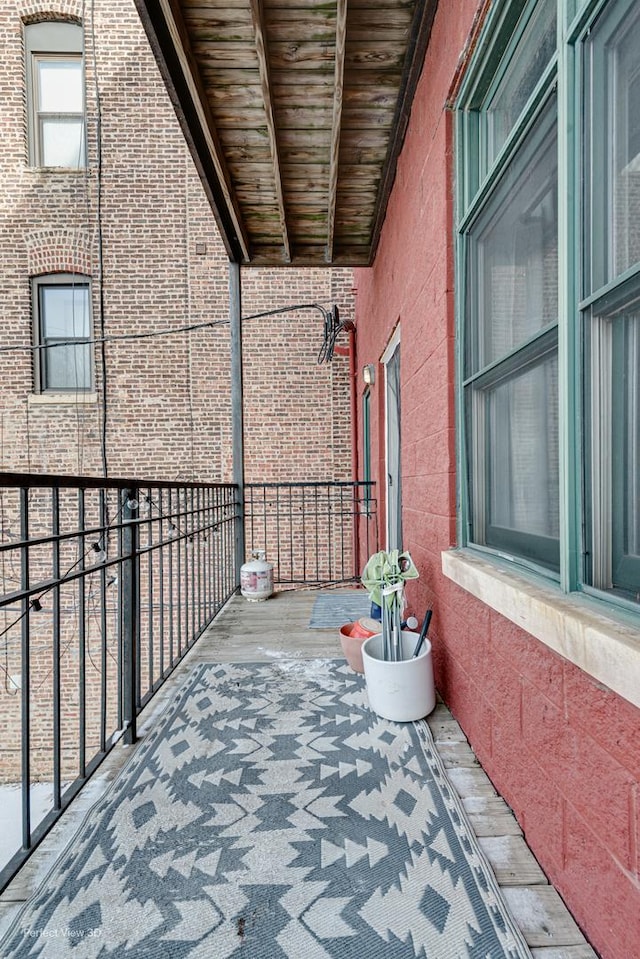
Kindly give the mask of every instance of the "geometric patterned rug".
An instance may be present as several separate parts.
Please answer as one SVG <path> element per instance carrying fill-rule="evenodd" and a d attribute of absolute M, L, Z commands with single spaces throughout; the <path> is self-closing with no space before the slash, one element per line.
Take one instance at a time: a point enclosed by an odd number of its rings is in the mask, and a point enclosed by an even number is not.
<path fill-rule="evenodd" d="M 40 889 L 12 925 L 0 946 L 1 957 L 162 959 L 166 957 L 268 959 L 531 959 L 444 771 L 425 722 L 398 724 L 379 719 L 368 707 L 363 677 L 338 660 L 293 661 L 262 664 L 200 664 L 91 813 Z"/>
<path fill-rule="evenodd" d="M 354 622 L 362 617 L 370 616 L 371 602 L 368 592 L 360 591 L 355 591 L 350 594 L 340 593 L 321 593 L 315 600 L 308 628 L 337 628 L 349 622 Z"/>

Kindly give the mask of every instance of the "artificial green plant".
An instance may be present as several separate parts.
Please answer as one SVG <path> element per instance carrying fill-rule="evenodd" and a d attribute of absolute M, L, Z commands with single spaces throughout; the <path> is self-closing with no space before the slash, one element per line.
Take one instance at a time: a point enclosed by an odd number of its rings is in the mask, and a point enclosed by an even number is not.
<path fill-rule="evenodd" d="M 362 573 L 361 582 L 368 591 L 371 601 L 381 607 L 382 617 L 383 653 L 385 660 L 396 661 L 401 658 L 401 621 L 404 604 L 404 585 L 407 580 L 418 578 L 419 574 L 408 552 L 396 549 L 389 551 L 379 551 L 370 557 Z"/>

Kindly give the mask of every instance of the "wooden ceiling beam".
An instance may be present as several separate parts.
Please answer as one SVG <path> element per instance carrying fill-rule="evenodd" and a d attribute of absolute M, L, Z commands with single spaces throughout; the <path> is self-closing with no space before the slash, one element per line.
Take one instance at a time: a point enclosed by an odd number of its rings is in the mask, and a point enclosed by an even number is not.
<path fill-rule="evenodd" d="M 232 261 L 241 263 L 304 264 L 320 266 L 371 263 L 375 255 L 438 0 L 149 0 L 135 0 Z"/>
<path fill-rule="evenodd" d="M 134 0 L 170 97 L 217 221 L 229 258 L 234 262 L 249 261 L 251 257 L 249 241 L 222 148 L 219 142 L 208 102 L 190 46 L 188 32 L 177 0 Z"/>
<path fill-rule="evenodd" d="M 160 0 L 160 5 L 193 102 L 194 107 L 208 146 L 220 188 L 227 202 L 227 208 L 232 218 L 245 260 L 250 260 L 249 241 L 245 231 L 243 220 L 225 159 L 223 149 L 219 141 L 214 122 L 209 109 L 208 100 L 203 90 L 195 60 L 191 51 L 189 32 L 184 23 L 180 4 L 172 0 Z"/>
<path fill-rule="evenodd" d="M 340 153 L 340 140 L 342 120 L 342 112 L 347 22 L 347 0 L 337 0 L 333 110 L 331 143 L 330 150 L 330 166 L 327 211 L 327 247 L 326 256 L 327 262 L 332 263 L 334 252 L 334 238 Z"/>
<path fill-rule="evenodd" d="M 259 70 L 266 121 L 271 153 L 275 192 L 279 213 L 281 234 L 284 252 L 284 258 L 287 263 L 291 263 L 291 251 L 286 219 L 286 215 L 279 158 L 277 132 L 275 120 L 268 59 L 266 50 L 265 25 L 262 0 L 250 0 L 251 11 L 259 66 Z"/>

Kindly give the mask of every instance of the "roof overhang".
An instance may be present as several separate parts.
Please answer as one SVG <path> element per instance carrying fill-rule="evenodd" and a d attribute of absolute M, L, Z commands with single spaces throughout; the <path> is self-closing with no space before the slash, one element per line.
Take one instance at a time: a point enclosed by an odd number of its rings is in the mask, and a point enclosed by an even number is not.
<path fill-rule="evenodd" d="M 136 0 L 138 10 L 213 210 L 230 259 L 245 265 L 350 266 L 371 264 L 375 252 L 438 0 Z"/>

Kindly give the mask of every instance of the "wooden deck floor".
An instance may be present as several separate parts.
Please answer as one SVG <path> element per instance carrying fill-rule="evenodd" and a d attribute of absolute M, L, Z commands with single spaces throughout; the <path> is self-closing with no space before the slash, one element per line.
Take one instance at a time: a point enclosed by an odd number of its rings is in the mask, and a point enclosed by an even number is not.
<path fill-rule="evenodd" d="M 427 719 L 451 782 L 461 798 L 480 843 L 493 868 L 505 898 L 536 959 L 597 959 L 596 954 L 585 940 L 558 893 L 549 882 L 526 843 L 519 826 L 506 802 L 499 796 L 477 760 L 457 722 L 442 702 Z M 337 629 L 308 628 L 317 590 L 293 590 L 280 593 L 265 603 L 249 603 L 241 597 L 234 597 L 194 647 L 140 717 L 139 732 L 141 739 L 150 731 L 168 701 L 191 668 L 198 662 L 249 662 L 288 659 L 336 658 L 342 656 Z M 95 802 L 131 754 L 131 747 L 116 746 L 93 778 L 0 898 L 0 936 L 23 903 L 35 890 Z"/>

